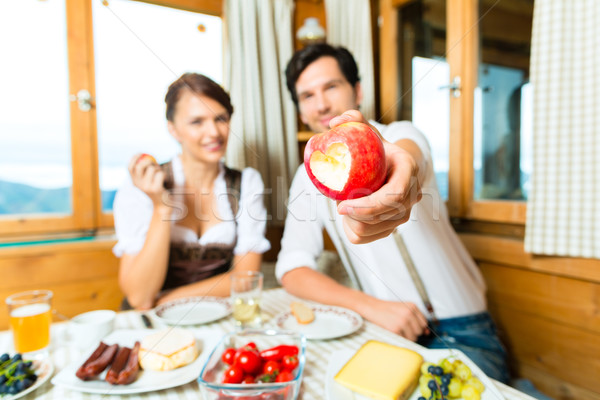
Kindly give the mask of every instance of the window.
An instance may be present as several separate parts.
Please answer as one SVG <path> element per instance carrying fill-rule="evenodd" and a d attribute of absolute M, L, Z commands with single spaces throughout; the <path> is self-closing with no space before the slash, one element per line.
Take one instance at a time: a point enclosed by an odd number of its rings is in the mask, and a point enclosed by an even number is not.
<path fill-rule="evenodd" d="M 111 0 L 108 7 L 97 1 L 93 1 L 95 66 L 99 157 L 99 175 L 102 194 L 102 210 L 106 212 L 112 210 L 112 200 L 117 189 L 128 176 L 127 165 L 133 155 L 140 152 L 153 154 L 159 162 L 168 160 L 178 152 L 179 145 L 170 136 L 166 128 L 164 96 L 170 83 L 186 72 L 198 72 L 208 76 L 217 82 L 222 82 L 223 63 L 221 19 L 217 17 L 127 0 Z"/>
<path fill-rule="evenodd" d="M 380 0 L 383 23 L 381 29 L 381 52 L 392 53 L 381 65 L 381 108 L 385 123 L 400 119 L 410 119 L 429 138 L 440 193 L 447 198 L 451 216 L 484 221 L 524 224 L 529 178 L 531 171 L 531 89 L 528 81 L 533 5 L 533 0 L 496 1 L 492 0 L 458 0 L 450 3 L 445 0 Z"/>
<path fill-rule="evenodd" d="M 222 75 L 221 0 L 164 0 L 158 5 L 132 0 L 23 0 L 0 2 L 0 36 L 15 39 L 0 41 L 0 49 L 6 62 L 0 63 L 0 169 L 0 240 L 19 240 L 25 236 L 55 233 L 89 233 L 103 227 L 112 227 L 111 207 L 115 191 L 127 176 L 126 164 L 135 152 L 151 152 L 160 161 L 175 155 L 179 146 L 168 136 L 164 114 L 164 97 L 168 84 L 187 71 L 204 73 L 220 83 Z"/>
<path fill-rule="evenodd" d="M 70 214 L 72 210 L 71 194 L 72 182 L 68 92 L 67 55 L 65 8 L 65 1 L 0 1 L 0 50 L 3 60 L 0 64 L 0 152 L 0 215 L 25 214 Z"/>

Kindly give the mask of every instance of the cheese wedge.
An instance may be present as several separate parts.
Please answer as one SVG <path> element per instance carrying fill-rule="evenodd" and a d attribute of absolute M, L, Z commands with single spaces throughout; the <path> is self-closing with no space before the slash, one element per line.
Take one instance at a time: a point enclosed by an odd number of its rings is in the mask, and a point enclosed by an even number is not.
<path fill-rule="evenodd" d="M 141 342 L 139 354 L 139 361 L 142 368 L 147 370 L 166 371 L 174 369 L 188 364 L 195 360 L 198 354 L 195 338 L 190 331 L 180 328 L 171 328 L 158 331 L 143 338 Z"/>
<path fill-rule="evenodd" d="M 371 340 L 365 343 L 343 367 L 336 375 L 334 380 L 355 392 L 376 400 L 405 400 L 410 396 L 416 387 L 420 373 L 420 367 L 423 361 L 422 356 L 414 351 L 378 341 Z"/>

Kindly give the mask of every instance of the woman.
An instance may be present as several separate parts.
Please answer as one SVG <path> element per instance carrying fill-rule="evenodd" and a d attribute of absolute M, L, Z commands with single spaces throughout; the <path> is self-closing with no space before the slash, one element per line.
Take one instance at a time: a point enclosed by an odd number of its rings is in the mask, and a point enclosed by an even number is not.
<path fill-rule="evenodd" d="M 118 242 L 112 251 L 120 258 L 119 283 L 129 305 L 137 309 L 148 309 L 176 298 L 201 295 L 228 296 L 230 288 L 229 273 L 234 272 L 259 270 L 263 253 L 271 247 L 265 236 L 266 213 L 263 203 L 263 185 L 259 172 L 248 167 L 241 172 L 227 168 L 222 161 L 225 154 L 229 133 L 229 123 L 233 108 L 228 94 L 216 83 L 203 75 L 187 73 L 171 84 L 165 97 L 168 131 L 181 144 L 181 154 L 159 167 L 152 157 L 134 156 L 129 165 L 131 181 L 118 191 L 114 204 L 115 225 Z"/>

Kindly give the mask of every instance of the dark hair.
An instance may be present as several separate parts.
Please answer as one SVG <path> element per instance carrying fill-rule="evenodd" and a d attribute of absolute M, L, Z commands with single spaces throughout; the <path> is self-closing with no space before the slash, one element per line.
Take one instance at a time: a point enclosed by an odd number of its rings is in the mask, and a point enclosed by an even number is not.
<path fill-rule="evenodd" d="M 343 74 L 348 82 L 354 87 L 360 80 L 357 65 L 351 53 L 345 48 L 340 46 L 336 47 L 323 43 L 310 45 L 296 52 L 291 59 L 288 64 L 285 71 L 287 84 L 288 89 L 296 106 L 298 106 L 298 99 L 295 85 L 302 72 L 312 63 L 321 57 L 330 56 L 335 58 Z"/>
<path fill-rule="evenodd" d="M 168 121 L 173 121 L 176 105 L 180 98 L 183 91 L 188 90 L 195 94 L 208 97 L 220 103 L 227 111 L 230 117 L 234 111 L 229 94 L 218 84 L 211 79 L 201 74 L 193 73 L 185 73 L 170 85 L 165 97 L 166 109 L 166 117 Z"/>

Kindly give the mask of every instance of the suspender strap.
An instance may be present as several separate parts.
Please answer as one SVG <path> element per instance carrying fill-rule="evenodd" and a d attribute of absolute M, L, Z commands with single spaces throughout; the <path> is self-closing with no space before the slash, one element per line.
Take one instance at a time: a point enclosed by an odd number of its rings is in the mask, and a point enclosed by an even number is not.
<path fill-rule="evenodd" d="M 438 320 L 435 313 L 424 284 L 416 268 L 404 241 L 400 233 L 396 230 L 394 230 L 393 235 L 394 239 L 409 273 L 425 307 L 429 313 L 432 321 L 437 324 Z"/>
<path fill-rule="evenodd" d="M 348 275 L 353 284 L 358 290 L 363 291 L 362 286 L 357 278 L 355 270 L 350 258 L 347 250 L 343 243 L 337 228 L 335 221 L 335 212 L 333 209 L 333 202 L 328 200 L 327 202 L 330 219 L 333 223 L 333 227 L 332 232 L 335 238 L 340 245 L 338 250 L 342 253 L 340 255 L 346 262 L 345 264 Z"/>
<path fill-rule="evenodd" d="M 436 324 L 439 322 L 435 314 L 434 309 L 427 293 L 426 289 L 410 255 L 401 234 L 395 229 L 393 236 L 410 276 L 420 296 L 422 301 L 430 316 L 431 321 Z M 347 271 L 349 276 L 355 287 L 362 291 L 362 287 L 356 275 L 355 270 L 347 250 L 343 243 L 335 221 L 335 212 L 333 209 L 332 202 L 328 200 L 328 209 L 330 217 L 333 222 L 333 227 L 332 232 L 340 245 L 338 249 L 340 255 L 346 261 Z"/>

